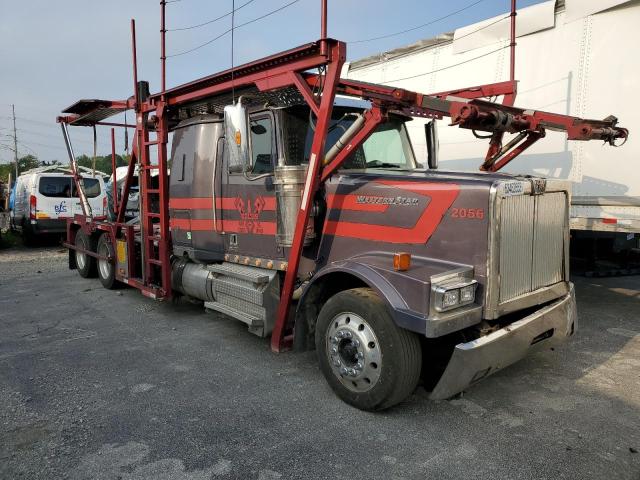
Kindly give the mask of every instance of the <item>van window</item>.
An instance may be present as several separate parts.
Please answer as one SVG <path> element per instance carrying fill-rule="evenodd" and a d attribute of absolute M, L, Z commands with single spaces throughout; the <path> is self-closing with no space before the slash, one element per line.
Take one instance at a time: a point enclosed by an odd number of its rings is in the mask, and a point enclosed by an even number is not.
<path fill-rule="evenodd" d="M 43 196 L 60 198 L 69 197 L 78 197 L 77 189 L 75 187 L 72 177 L 59 176 L 51 177 L 41 176 L 39 182 L 39 193 Z M 87 197 L 92 198 L 96 197 L 101 194 L 100 184 L 97 178 L 85 178 L 81 180 Z"/>

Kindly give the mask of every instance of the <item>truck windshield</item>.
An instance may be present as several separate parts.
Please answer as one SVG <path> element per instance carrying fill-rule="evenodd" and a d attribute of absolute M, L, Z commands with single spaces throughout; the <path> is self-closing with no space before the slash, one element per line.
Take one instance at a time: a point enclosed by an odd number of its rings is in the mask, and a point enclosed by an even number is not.
<path fill-rule="evenodd" d="M 371 168 L 394 169 L 416 169 L 417 165 L 403 119 L 392 117 L 388 122 L 379 126 L 363 144 L 345 162 L 341 168 L 346 169 L 364 169 Z M 314 133 L 314 128 L 309 121 L 308 108 L 305 114 L 295 110 L 285 117 L 285 136 L 287 147 L 286 157 L 287 164 L 294 165 L 308 162 Z M 352 124 L 356 118 L 357 111 L 340 108 L 334 108 L 334 115 L 329 127 L 325 147 L 325 154 Z"/>

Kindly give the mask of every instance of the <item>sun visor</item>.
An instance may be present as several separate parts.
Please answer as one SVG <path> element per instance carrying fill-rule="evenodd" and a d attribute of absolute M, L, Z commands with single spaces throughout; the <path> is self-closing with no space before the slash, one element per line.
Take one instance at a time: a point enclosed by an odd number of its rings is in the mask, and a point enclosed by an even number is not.
<path fill-rule="evenodd" d="M 509 12 L 456 30 L 454 34 L 453 45 L 453 53 L 457 54 L 505 41 L 510 38 L 510 27 Z M 539 31 L 555 27 L 555 0 L 551 0 L 532 6 L 518 10 L 516 20 L 516 33 L 517 37 L 528 35 Z"/>
<path fill-rule="evenodd" d="M 626 3 L 628 3 L 632 0 L 565 0 L 565 24 L 585 17 L 589 15 L 595 14 Z"/>

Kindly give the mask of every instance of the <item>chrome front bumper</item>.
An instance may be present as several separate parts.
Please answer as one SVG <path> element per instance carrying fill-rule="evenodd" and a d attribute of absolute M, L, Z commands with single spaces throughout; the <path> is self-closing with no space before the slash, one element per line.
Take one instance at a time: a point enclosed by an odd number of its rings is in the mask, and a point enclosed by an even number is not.
<path fill-rule="evenodd" d="M 569 293 L 561 298 L 530 315 L 488 335 L 469 342 L 456 345 L 451 358 L 441 378 L 430 395 L 431 399 L 439 400 L 448 398 L 462 391 L 471 385 L 503 368 L 516 362 L 531 352 L 547 349 L 563 343 L 574 332 L 577 319 L 576 303 L 573 284 L 570 284 Z"/>

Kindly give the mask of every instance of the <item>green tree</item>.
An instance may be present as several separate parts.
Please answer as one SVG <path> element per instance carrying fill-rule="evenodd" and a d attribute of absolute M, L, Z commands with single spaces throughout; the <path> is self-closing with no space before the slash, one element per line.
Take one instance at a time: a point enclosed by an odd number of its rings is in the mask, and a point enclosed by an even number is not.
<path fill-rule="evenodd" d="M 27 171 L 41 166 L 41 163 L 35 155 L 28 154 L 18 159 L 19 174 L 25 173 Z M 13 179 L 15 179 L 15 163 L 11 162 L 12 163 L 2 164 L 0 166 L 0 181 L 7 182 L 9 175 L 10 173 Z"/>
<path fill-rule="evenodd" d="M 28 154 L 18 159 L 19 174 L 21 174 L 32 169 L 37 168 L 42 165 L 35 155 Z"/>
<path fill-rule="evenodd" d="M 8 180 L 9 174 L 10 174 L 14 175 L 15 171 L 15 164 L 13 163 L 8 163 L 6 164 L 0 164 L 0 181 L 5 182 L 9 181 Z"/>

